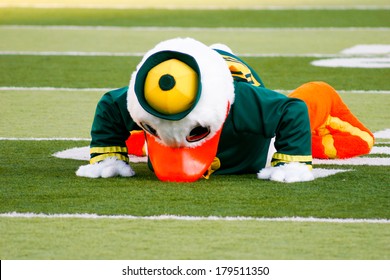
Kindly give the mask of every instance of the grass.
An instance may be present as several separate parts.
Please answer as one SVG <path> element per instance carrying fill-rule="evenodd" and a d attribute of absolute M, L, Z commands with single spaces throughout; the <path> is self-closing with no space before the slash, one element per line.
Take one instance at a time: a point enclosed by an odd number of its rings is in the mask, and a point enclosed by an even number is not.
<path fill-rule="evenodd" d="M 0 125 L 2 128 L 2 137 L 18 137 L 22 138 L 29 137 L 63 137 L 70 138 L 74 137 L 83 138 L 90 138 L 90 129 L 96 105 L 104 92 L 102 91 L 89 92 L 69 91 L 38 91 L 28 91 L 0 91 L 0 97 L 4 99 L 1 105 L 2 117 L 0 120 Z M 53 116 L 53 110 L 58 113 Z"/>
<path fill-rule="evenodd" d="M 375 224 L 368 227 L 364 224 L 317 224 L 307 223 L 243 221 L 239 222 L 223 221 L 178 221 L 170 220 L 154 221 L 132 220 L 115 220 L 101 219 L 97 220 L 61 219 L 19 219 L 2 218 L 0 232 L 1 259 L 69 259 L 80 260 L 84 259 L 137 260 L 217 260 L 279 259 L 282 255 L 284 260 L 337 259 L 373 259 L 389 259 L 389 225 Z M 294 235 L 294 242 L 288 242 Z M 5 240 L 12 240 L 12 243 L 5 243 Z"/>
<path fill-rule="evenodd" d="M 8 24 L 35 25 L 82 25 L 93 26 L 97 25 L 102 26 L 169 26 L 192 27 L 337 27 L 386 27 L 390 25 L 390 10 L 251 10 L 168 10 L 148 9 L 144 10 L 90 9 L 40 9 L 18 8 L 4 8 L 0 10 L 0 25 Z"/>
<path fill-rule="evenodd" d="M 76 177 L 74 171 L 87 162 L 54 158 L 52 154 L 61 150 L 88 145 L 88 141 L 30 141 L 0 140 L 0 212 L 69 213 L 125 214 L 139 216 L 159 215 L 280 217 L 287 216 L 346 218 L 390 219 L 388 166 L 341 166 L 353 170 L 311 182 L 288 184 L 257 180 L 256 175 L 216 176 L 190 184 L 160 183 L 145 164 L 132 164 L 137 174 L 134 178 L 89 179 Z M 5 218 L 0 219 L 0 259 L 389 259 L 389 224 L 371 224 L 305 223 L 250 221 L 206 221 L 148 220 Z M 338 89 L 352 91 L 341 96 L 357 116 L 374 131 L 388 128 L 390 102 L 387 94 L 355 94 L 352 90 L 390 90 L 388 69 L 319 68 L 310 65 L 310 53 L 337 55 L 345 48 L 358 44 L 390 44 L 387 29 L 261 30 L 173 30 L 117 29 L 97 30 L 89 29 L 71 30 L 61 29 L 15 28 L 1 26 L 1 51 L 69 51 L 144 52 L 160 39 L 188 35 L 209 43 L 222 40 L 240 53 L 304 54 L 306 57 L 244 57 L 259 72 L 267 86 L 276 89 L 292 89 L 304 82 L 321 79 L 329 82 Z M 70 9 L 0 9 L 0 24 L 33 25 L 66 25 L 220 27 L 389 27 L 389 10 L 243 11 L 106 10 Z M 103 91 L 45 91 L 37 89 L 32 91 L 20 90 L 0 90 L 0 137 L 88 137 L 95 106 Z M 0 86 L 90 88 L 117 88 L 128 84 L 129 77 L 141 57 L 0 55 Z M 322 168 L 336 168 L 328 164 Z"/>
<path fill-rule="evenodd" d="M 216 175 L 209 180 L 202 180 L 188 184 L 166 183 L 158 181 L 153 173 L 149 171 L 145 164 L 132 164 L 137 174 L 134 178 L 89 179 L 76 177 L 74 173 L 78 166 L 87 162 L 60 159 L 50 156 L 55 152 L 68 148 L 87 145 L 87 142 L 51 141 L 0 141 L 0 151 L 3 156 L 0 170 L 3 202 L 0 207 L 0 213 L 9 212 L 77 213 L 124 214 L 144 216 L 165 214 L 199 216 L 242 216 L 265 217 L 304 216 L 343 218 L 390 218 L 388 183 L 386 177 L 388 167 L 354 167 L 355 171 L 343 173 L 327 178 L 305 183 L 287 184 L 256 180 L 255 175 L 228 176 Z M 28 157 L 17 157 L 22 151 L 27 151 Z M 372 178 L 376 178 L 376 184 L 371 184 Z"/>
<path fill-rule="evenodd" d="M 319 54 L 323 56 L 339 54 L 343 50 L 359 44 L 390 44 L 390 40 L 387 29 L 376 29 L 368 31 L 364 29 L 261 29 L 220 29 L 200 29 L 180 28 L 176 29 L 166 28 L 118 28 L 99 29 L 83 28 L 68 28 L 55 27 L 49 28 L 0 26 L 0 34 L 4 43 L 0 45 L 0 51 L 38 51 L 43 52 L 47 51 L 68 52 L 98 52 L 119 54 L 123 53 L 142 54 L 160 41 L 177 37 L 192 37 L 208 44 L 219 42 L 229 45 L 239 55 L 248 54 L 260 55 L 267 54 L 292 56 L 297 55 Z"/>
<path fill-rule="evenodd" d="M 88 88 L 88 87 L 115 88 L 128 85 L 130 78 L 130 73 L 139 61 L 139 57 L 130 58 L 116 57 L 77 57 L 55 56 L 0 56 L 0 71 L 3 75 L 0 79 L 0 84 L 4 86 L 7 85 L 36 87 L 53 87 Z"/>
<path fill-rule="evenodd" d="M 140 60 L 140 57 L 97 57 L 89 56 L 85 57 L 73 56 L 20 56 L 9 55 L 0 57 L 0 86 L 56 87 L 77 88 L 117 88 L 128 85 L 130 74 L 136 67 Z M 390 75 L 390 69 L 338 68 L 315 67 L 309 63 L 317 58 L 276 57 L 256 58 L 244 58 L 260 75 L 268 88 L 275 89 L 293 89 L 306 82 L 316 80 L 322 80 L 328 82 L 337 89 L 368 90 L 375 88 L 377 90 L 390 90 L 390 80 L 382 78 Z"/>
<path fill-rule="evenodd" d="M 16 93 L 14 90 L 0 91 L 2 117 L 0 120 L 0 125 L 2 129 L 2 133 L 1 137 L 37 137 L 88 138 L 90 137 L 90 129 L 96 105 L 98 101 L 104 92 L 104 90 L 99 90 L 88 92 L 76 91 L 62 91 L 50 90 L 42 91 L 18 90 Z M 390 100 L 386 94 L 356 94 L 352 92 L 350 93 L 342 93 L 341 96 L 344 101 L 359 119 L 370 129 L 374 132 L 382 130 L 387 128 L 390 117 L 390 113 L 387 109 L 390 105 Z M 54 110 L 57 114 L 53 115 Z"/>

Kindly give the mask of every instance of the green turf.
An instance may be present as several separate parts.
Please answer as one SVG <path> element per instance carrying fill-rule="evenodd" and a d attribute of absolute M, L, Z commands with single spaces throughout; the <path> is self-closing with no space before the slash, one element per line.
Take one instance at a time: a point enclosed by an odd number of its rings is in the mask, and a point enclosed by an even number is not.
<path fill-rule="evenodd" d="M 19 137 L 23 138 L 28 137 L 57 137 L 70 138 L 75 137 L 90 138 L 90 129 L 96 104 L 105 91 L 95 91 L 91 92 L 77 91 L 41 91 L 37 90 L 33 91 L 21 91 L 0 91 L 0 100 L 2 100 L 0 106 L 2 118 L 0 118 L 1 133 L 0 137 Z M 359 119 L 370 129 L 374 132 L 388 128 L 388 121 L 390 118 L 390 113 L 388 109 L 390 106 L 390 100 L 387 94 L 357 94 L 353 93 L 343 94 L 342 92 L 341 96 L 344 101 Z M 54 110 L 57 114 L 52 114 Z"/>
<path fill-rule="evenodd" d="M 128 85 L 131 74 L 141 59 L 137 57 L 119 57 L 39 56 L 20 56 L 10 55 L 8 56 L 0 56 L 0 86 L 37 87 L 96 88 L 116 88 Z M 309 64 L 317 58 L 287 57 L 243 58 L 259 73 L 267 87 L 273 89 L 293 89 L 306 82 L 316 80 L 322 80 L 328 82 L 337 89 L 369 90 L 373 88 L 377 90 L 390 90 L 390 80 L 383 78 L 390 76 L 390 69 L 338 68 L 317 67 Z"/>
<path fill-rule="evenodd" d="M 354 170 L 310 182 L 289 184 L 257 180 L 255 174 L 236 176 L 216 176 L 190 184 L 163 183 L 158 181 L 145 164 L 132 164 L 137 174 L 134 178 L 89 179 L 77 177 L 74 173 L 78 166 L 87 162 L 54 158 L 52 154 L 60 150 L 88 145 L 88 141 L 20 141 L 0 140 L 0 212 L 69 213 L 126 214 L 140 216 L 169 214 L 196 216 L 237 216 L 270 217 L 293 216 L 314 217 L 390 219 L 389 166 L 325 166 L 325 168 L 349 168 Z M 355 224 L 234 221 L 183 221 L 44 219 L 0 218 L 0 259 L 389 259 L 389 224 Z M 285 30 L 275 29 L 240 30 L 142 29 L 84 29 L 74 30 L 0 27 L 0 51 L 54 51 L 145 52 L 160 40 L 177 36 L 192 36 L 209 44 L 218 41 L 226 43 L 239 53 L 262 54 L 321 54 L 338 55 L 344 49 L 359 44 L 388 44 L 389 10 L 246 11 L 100 10 L 64 9 L 0 9 L 0 24 L 138 26 L 223 27 L 363 27 L 358 29 Z M 89 130 L 96 102 L 103 92 L 0 90 L 0 137 L 89 137 Z M 45 87 L 85 87 L 114 88 L 127 85 L 130 75 L 141 57 L 93 57 L 0 55 L 0 86 Z M 325 80 L 341 90 L 390 90 L 388 69 L 358 69 L 322 68 L 310 66 L 315 57 L 244 57 L 259 72 L 268 87 L 276 89 L 292 89 L 301 83 L 311 80 Z M 387 94 L 365 94 L 345 93 L 342 97 L 354 113 L 373 131 L 388 129 L 390 99 Z M 387 27 L 372 30 L 365 27 Z"/>
<path fill-rule="evenodd" d="M 141 2 L 134 0 L 111 0 L 108 5 L 107 0 L 89 0 L 82 2 L 75 0 L 2 0 L 2 2 L 8 6 L 18 6 L 22 4 L 32 4 L 33 6 L 37 3 L 41 4 L 60 4 L 72 7 L 84 6 L 85 7 L 87 3 L 91 5 L 96 5 L 101 7 L 105 7 L 109 6 L 121 8 L 125 6 L 136 8 L 162 6 L 160 7 L 172 8 L 185 7 L 190 8 L 197 7 L 218 8 L 219 6 L 225 8 L 238 8 L 264 7 L 264 8 L 277 6 L 282 8 L 289 7 L 293 7 L 295 8 L 301 6 L 317 8 L 316 7 L 336 6 L 356 8 L 362 5 L 370 7 L 384 7 L 388 6 L 388 2 L 385 0 L 306 0 L 297 0 L 293 1 L 287 0 L 266 0 L 262 1 L 252 0 L 242 0 L 238 2 L 235 0 L 191 0 L 186 1 L 178 0 L 164 0 L 162 3 L 161 0 L 145 0 Z"/>
<path fill-rule="evenodd" d="M 356 94 L 353 93 L 349 94 L 340 94 L 343 100 L 359 120 L 361 120 L 368 128 L 374 132 L 382 130 L 389 128 L 390 112 L 387 108 L 390 108 L 390 99 L 388 95 L 384 94 Z"/>
<path fill-rule="evenodd" d="M 137 174 L 132 178 L 91 179 L 74 176 L 78 166 L 87 163 L 82 161 L 60 159 L 50 156 L 55 152 L 71 147 L 84 146 L 89 142 L 49 141 L 0 141 L 0 153 L 2 157 L 0 168 L 0 181 L 2 197 L 0 213 L 8 212 L 81 213 L 146 215 L 157 215 L 166 214 L 200 216 L 246 216 L 265 217 L 306 216 L 344 218 L 390 218 L 390 210 L 388 206 L 390 195 L 388 188 L 387 175 L 388 167 L 352 167 L 356 171 L 343 173 L 311 182 L 288 184 L 257 180 L 255 174 L 229 176 L 215 175 L 209 179 L 186 184 L 160 182 L 144 163 L 132 165 Z M 372 185 L 372 178 L 377 182 Z M 24 152 L 26 156 L 19 156 Z"/>
<path fill-rule="evenodd" d="M 388 203 L 390 198 L 386 179 L 388 167 L 354 167 L 355 171 L 345 173 L 308 183 L 286 184 L 256 180 L 253 175 L 235 176 L 214 176 L 208 181 L 204 180 L 189 184 L 160 183 L 144 164 L 132 164 L 138 175 L 134 178 L 86 179 L 74 176 L 74 171 L 83 161 L 57 159 L 50 156 L 54 151 L 87 144 L 86 142 L 48 141 L 39 142 L 21 141 L 0 141 L 0 152 L 3 156 L 0 168 L 0 183 L 2 187 L 2 202 L 0 212 L 71 213 L 83 213 L 144 215 L 161 215 L 165 214 L 203 216 L 307 216 L 345 218 L 390 218 Z M 334 259 L 387 259 L 389 255 L 389 225 L 345 224 L 325 224 L 245 221 L 241 222 L 205 221 L 150 221 L 55 219 L 16 219 L 0 218 L 0 259 L 281 259 Z M 28 156 L 20 156 L 21 151 L 28 151 Z M 376 178 L 376 184 L 371 183 L 372 178 Z"/>
<path fill-rule="evenodd" d="M 92 88 L 96 87 L 107 88 L 114 88 L 128 85 L 130 78 L 130 74 L 134 71 L 136 64 L 140 61 L 140 57 L 83 57 L 49 56 L 0 56 L 0 86 L 52 87 L 81 88 Z"/>
<path fill-rule="evenodd" d="M 0 218 L 0 249 L 0 259 L 78 259 L 149 260 L 153 259 L 178 260 L 197 260 L 264 259 L 268 260 L 279 259 L 282 255 L 284 260 L 295 259 L 317 259 L 321 260 L 340 259 L 390 259 L 389 224 L 335 224 L 325 223 L 321 224 L 303 223 L 243 221 L 239 222 L 225 221 L 183 221 L 109 220 L 51 219 L 18 219 Z M 294 242 L 289 242 L 294 235 Z"/>
<path fill-rule="evenodd" d="M 98 9 L 35 9 L 13 8 L 4 8 L 0 10 L 0 24 L 45 25 L 91 25 L 114 26 L 171 26 L 194 27 L 304 27 L 390 27 L 390 10 L 252 10 L 157 10 L 153 9 L 147 10 L 120 10 Z"/>
<path fill-rule="evenodd" d="M 38 91 L 24 91 L 19 92 L 11 91 L 0 91 L 0 97 L 3 102 L 0 105 L 2 117 L 0 119 L 1 137 L 42 137 L 62 137 L 71 138 L 73 137 L 90 138 L 90 130 L 96 105 L 105 91 L 84 92 L 72 91 Z"/>
<path fill-rule="evenodd" d="M 333 54 L 338 54 L 343 50 L 358 44 L 390 44 L 390 39 L 387 29 L 366 30 L 362 29 L 318 29 L 251 29 L 247 30 L 233 29 L 196 29 L 182 28 L 173 30 L 169 28 L 147 29 L 143 28 L 121 29 L 99 29 L 83 28 L 79 29 L 39 28 L 0 26 L 0 35 L 2 39 L 0 46 L 0 51 L 35 51 L 102 52 L 125 53 L 144 53 L 160 41 L 177 37 L 192 37 L 208 44 L 219 42 L 227 44 L 238 54 Z"/>

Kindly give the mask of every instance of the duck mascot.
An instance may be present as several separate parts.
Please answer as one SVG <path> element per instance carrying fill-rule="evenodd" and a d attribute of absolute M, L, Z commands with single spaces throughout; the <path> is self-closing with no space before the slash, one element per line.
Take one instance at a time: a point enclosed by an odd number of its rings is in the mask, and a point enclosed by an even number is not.
<path fill-rule="evenodd" d="M 358 149 L 360 153 L 366 153 L 373 146 L 373 136 L 356 118 L 351 120 L 349 111 L 343 103 L 333 103 L 338 94 L 328 84 L 320 82 L 309 83 L 297 89 L 289 97 L 266 88 L 258 74 L 245 62 L 234 54 L 227 46 L 219 44 L 210 47 L 192 38 L 177 38 L 161 42 L 146 53 L 132 75 L 129 86 L 114 90 L 105 94 L 98 103 L 91 131 L 90 163 L 79 167 L 76 174 L 83 177 L 102 178 L 117 176 L 130 177 L 135 174 L 129 163 L 129 154 L 147 154 L 149 166 L 159 180 L 173 182 L 193 182 L 203 178 L 208 179 L 211 174 L 257 174 L 257 178 L 283 182 L 297 182 L 313 180 L 312 165 L 312 138 L 317 135 L 315 147 L 321 157 L 337 157 L 339 146 L 347 143 L 327 137 L 336 131 L 363 141 L 364 151 Z M 333 115 L 335 106 L 342 106 L 342 116 L 337 112 Z M 325 109 L 321 109 L 323 99 L 329 99 Z M 318 91 L 324 97 L 314 99 Z"/>

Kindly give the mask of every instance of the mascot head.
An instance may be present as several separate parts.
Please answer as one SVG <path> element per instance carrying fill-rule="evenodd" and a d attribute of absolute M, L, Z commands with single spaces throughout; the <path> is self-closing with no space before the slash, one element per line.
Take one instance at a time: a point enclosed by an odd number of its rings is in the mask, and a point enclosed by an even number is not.
<path fill-rule="evenodd" d="M 193 39 L 187 38 L 183 39 L 179 38 L 161 42 L 146 54 L 131 77 L 128 93 L 127 107 L 131 116 L 136 123 L 146 131 L 146 135 L 149 158 L 157 177 L 163 181 L 186 182 L 196 181 L 208 170 L 216 155 L 221 131 L 234 99 L 234 89 L 232 76 L 223 58 L 211 48 Z"/>

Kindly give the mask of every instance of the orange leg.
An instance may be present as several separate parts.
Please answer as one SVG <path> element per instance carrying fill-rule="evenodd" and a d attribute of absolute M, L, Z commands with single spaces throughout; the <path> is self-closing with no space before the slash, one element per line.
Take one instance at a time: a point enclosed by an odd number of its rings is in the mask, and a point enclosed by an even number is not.
<path fill-rule="evenodd" d="M 298 98 L 304 101 L 308 107 L 312 136 L 312 155 L 316 158 L 348 158 L 369 153 L 374 143 L 374 137 L 370 130 L 361 123 L 351 112 L 334 88 L 324 82 L 310 82 L 301 86 L 292 92 L 288 97 Z"/>

